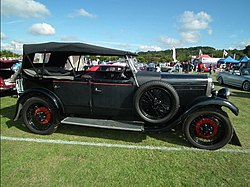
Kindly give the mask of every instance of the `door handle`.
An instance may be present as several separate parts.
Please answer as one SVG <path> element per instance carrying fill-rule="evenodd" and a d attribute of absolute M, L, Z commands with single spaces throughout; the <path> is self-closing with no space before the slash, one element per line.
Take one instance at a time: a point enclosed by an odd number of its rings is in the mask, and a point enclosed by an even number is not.
<path fill-rule="evenodd" d="M 58 85 L 54 85 L 54 89 L 59 89 L 61 87 Z"/>
<path fill-rule="evenodd" d="M 98 88 L 95 88 L 95 92 L 101 93 L 103 91 L 98 89 Z"/>

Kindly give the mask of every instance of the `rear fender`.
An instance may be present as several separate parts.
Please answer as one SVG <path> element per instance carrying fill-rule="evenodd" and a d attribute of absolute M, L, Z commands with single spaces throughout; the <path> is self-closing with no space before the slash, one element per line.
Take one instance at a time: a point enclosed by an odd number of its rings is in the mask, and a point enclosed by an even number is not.
<path fill-rule="evenodd" d="M 43 97 L 47 99 L 54 104 L 57 109 L 59 115 L 65 113 L 63 105 L 61 101 L 54 93 L 49 90 L 42 88 L 33 88 L 28 90 L 27 90 L 21 94 L 17 101 L 16 108 L 16 112 L 14 117 L 14 121 L 18 120 L 20 117 L 20 116 L 22 109 L 23 105 L 27 99 L 31 98 L 32 97 Z"/>

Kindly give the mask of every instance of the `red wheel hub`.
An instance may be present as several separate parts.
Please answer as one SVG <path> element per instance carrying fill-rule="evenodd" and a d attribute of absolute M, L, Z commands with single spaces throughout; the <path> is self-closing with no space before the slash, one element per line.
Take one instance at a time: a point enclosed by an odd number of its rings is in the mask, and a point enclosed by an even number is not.
<path fill-rule="evenodd" d="M 51 113 L 48 108 L 44 107 L 40 107 L 36 109 L 34 115 L 40 124 L 46 124 L 50 122 L 52 116 Z"/>
<path fill-rule="evenodd" d="M 218 127 L 214 121 L 209 118 L 203 118 L 197 122 L 196 125 L 196 131 L 197 135 L 203 138 L 208 139 L 216 135 L 218 131 Z"/>

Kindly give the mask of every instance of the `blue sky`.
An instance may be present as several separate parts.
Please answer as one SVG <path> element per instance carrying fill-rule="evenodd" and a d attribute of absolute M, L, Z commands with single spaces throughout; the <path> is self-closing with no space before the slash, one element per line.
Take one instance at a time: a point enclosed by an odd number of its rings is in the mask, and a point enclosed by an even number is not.
<path fill-rule="evenodd" d="M 141 51 L 170 49 L 173 47 L 179 48 L 183 47 L 204 46 L 209 46 L 219 49 L 244 49 L 246 45 L 250 45 L 250 16 L 249 12 L 250 0 L 171 0 L 68 0 L 1 0 L 1 49 L 8 49 L 21 53 L 23 43 L 36 43 L 53 41 L 66 42 L 82 42 L 136 52 Z"/>

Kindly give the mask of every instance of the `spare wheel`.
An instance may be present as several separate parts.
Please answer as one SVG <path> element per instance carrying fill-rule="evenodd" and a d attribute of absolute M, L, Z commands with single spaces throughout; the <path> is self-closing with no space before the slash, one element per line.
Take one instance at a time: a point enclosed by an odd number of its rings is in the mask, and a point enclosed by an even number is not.
<path fill-rule="evenodd" d="M 140 117 L 143 120 L 149 123 L 156 124 L 165 123 L 171 119 L 178 111 L 180 104 L 179 96 L 173 86 L 172 87 L 169 83 L 162 81 L 151 81 L 146 83 L 139 87 L 135 94 L 134 99 L 134 103 L 135 109 L 137 113 Z"/>

